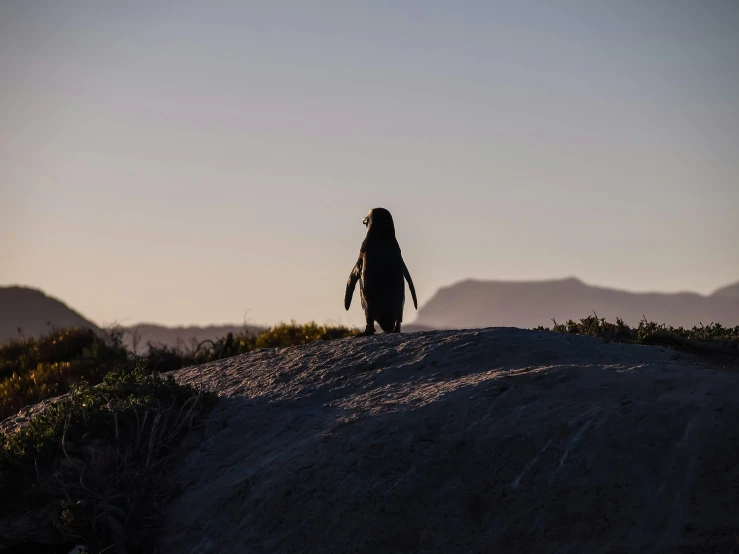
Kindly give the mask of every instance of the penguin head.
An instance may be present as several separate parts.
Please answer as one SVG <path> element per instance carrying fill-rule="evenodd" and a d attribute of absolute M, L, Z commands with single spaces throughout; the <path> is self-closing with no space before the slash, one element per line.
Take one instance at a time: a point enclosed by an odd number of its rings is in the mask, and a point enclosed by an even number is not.
<path fill-rule="evenodd" d="M 392 217 L 389 211 L 383 208 L 375 208 L 370 210 L 367 216 L 363 219 L 363 223 L 367 228 L 368 233 L 387 235 L 395 235 L 394 225 Z"/>

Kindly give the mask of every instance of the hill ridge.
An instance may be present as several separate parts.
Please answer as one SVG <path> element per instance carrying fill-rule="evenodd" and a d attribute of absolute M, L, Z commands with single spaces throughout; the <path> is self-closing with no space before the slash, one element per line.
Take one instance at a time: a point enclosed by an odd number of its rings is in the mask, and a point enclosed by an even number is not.
<path fill-rule="evenodd" d="M 633 292 L 595 285 L 589 285 L 574 276 L 561 279 L 526 281 L 481 280 L 467 279 L 439 289 L 419 310 L 416 319 L 411 323 L 439 329 L 478 328 L 498 326 L 510 326 L 529 328 L 551 324 L 552 317 L 560 322 L 570 319 L 576 320 L 594 312 L 613 321 L 619 317 L 630 325 L 635 325 L 643 318 L 675 326 L 691 327 L 701 322 L 705 324 L 717 322 L 727 326 L 739 325 L 739 299 L 727 296 L 705 295 L 689 291 L 673 292 Z"/>
<path fill-rule="evenodd" d="M 57 298 L 49 295 L 37 288 L 18 285 L 0 287 L 0 305 L 2 309 L 0 316 L 0 343 L 18 337 L 19 327 L 23 335 L 36 337 L 49 331 L 51 326 L 57 328 L 80 326 L 100 331 L 98 326 Z"/>

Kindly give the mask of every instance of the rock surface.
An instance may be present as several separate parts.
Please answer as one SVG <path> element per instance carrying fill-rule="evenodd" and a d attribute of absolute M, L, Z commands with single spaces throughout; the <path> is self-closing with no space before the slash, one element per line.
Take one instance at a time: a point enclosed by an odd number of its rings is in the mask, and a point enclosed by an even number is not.
<path fill-rule="evenodd" d="M 189 446 L 173 476 L 185 484 L 181 494 L 170 503 L 161 548 L 165 553 L 412 552 L 605 552 L 729 552 L 735 546 L 739 523 L 736 509 L 739 483 L 739 372 L 710 365 L 661 348 L 605 343 L 598 339 L 504 328 L 442 331 L 318 342 L 295 348 L 267 349 L 175 373 L 180 381 L 200 384 L 223 395 L 202 429 L 188 436 Z"/>

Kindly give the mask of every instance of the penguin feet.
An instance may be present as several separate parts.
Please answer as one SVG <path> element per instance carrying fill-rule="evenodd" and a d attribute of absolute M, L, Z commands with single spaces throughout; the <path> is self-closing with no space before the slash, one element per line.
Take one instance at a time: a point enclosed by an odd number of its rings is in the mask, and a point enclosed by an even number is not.
<path fill-rule="evenodd" d="M 375 330 L 373 326 L 368 325 L 365 330 L 365 331 L 356 335 L 356 337 L 360 337 L 371 336 L 375 334 Z"/>

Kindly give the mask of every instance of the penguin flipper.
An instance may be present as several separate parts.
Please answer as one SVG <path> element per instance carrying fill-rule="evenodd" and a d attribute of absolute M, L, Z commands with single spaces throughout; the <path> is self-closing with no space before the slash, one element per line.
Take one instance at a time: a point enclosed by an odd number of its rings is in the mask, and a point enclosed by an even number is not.
<path fill-rule="evenodd" d="M 362 263 L 362 258 L 360 257 L 353 268 L 347 281 L 344 301 L 345 309 L 349 310 L 351 303 L 353 294 L 356 284 L 359 279 L 361 273 Z"/>
<path fill-rule="evenodd" d="M 414 304 L 415 309 L 417 310 L 417 299 L 415 290 L 411 276 L 403 260 L 403 273 L 408 283 Z"/>

